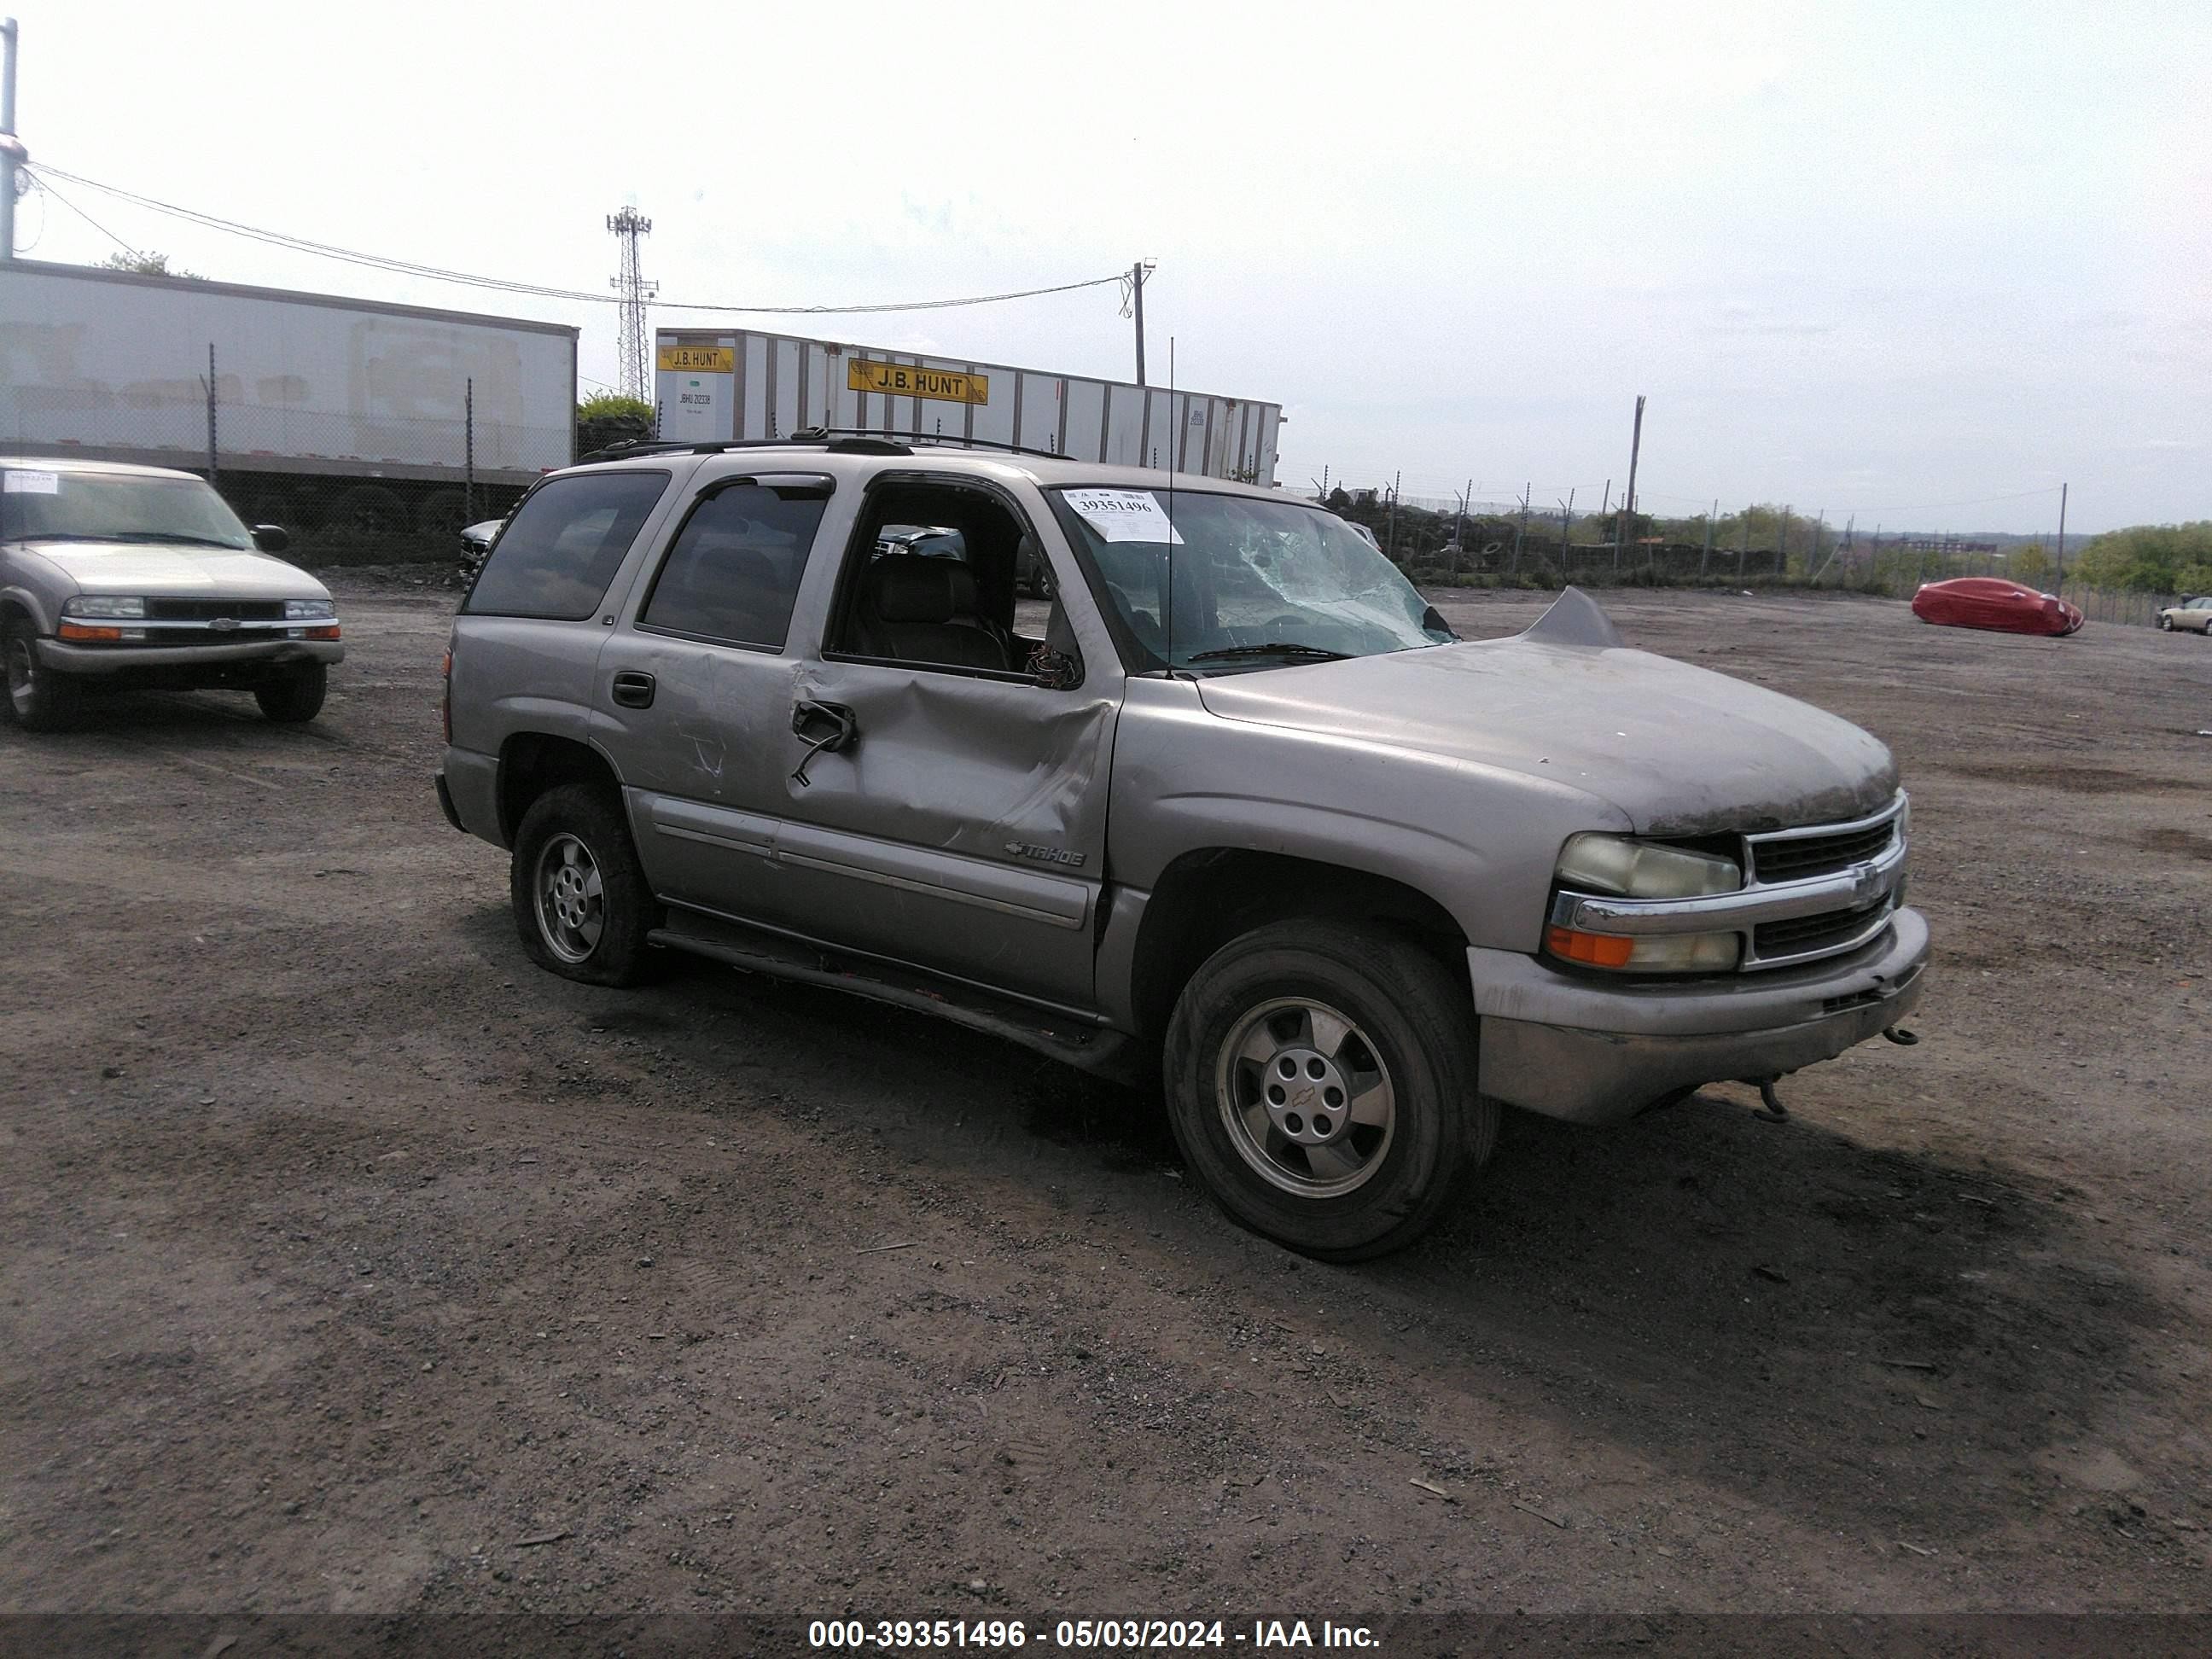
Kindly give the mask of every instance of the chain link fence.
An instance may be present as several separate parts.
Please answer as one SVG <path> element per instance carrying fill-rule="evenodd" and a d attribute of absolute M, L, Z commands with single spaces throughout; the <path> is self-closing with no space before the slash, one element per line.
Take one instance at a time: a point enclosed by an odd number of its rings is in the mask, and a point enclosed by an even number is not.
<path fill-rule="evenodd" d="M 1388 556 L 1423 585 L 1550 588 L 1565 586 L 1730 586 L 1792 587 L 1909 597 L 1921 584 L 1969 575 L 2002 575 L 2039 588 L 2057 574 L 2056 562 L 2037 544 L 2012 545 L 1958 537 L 1873 533 L 1765 504 L 1680 517 L 1620 511 L 1609 498 L 1582 507 L 1571 497 L 1550 503 L 1395 493 L 1388 485 L 1370 489 L 1336 486 L 1316 496 L 1348 520 L 1370 528 Z"/>

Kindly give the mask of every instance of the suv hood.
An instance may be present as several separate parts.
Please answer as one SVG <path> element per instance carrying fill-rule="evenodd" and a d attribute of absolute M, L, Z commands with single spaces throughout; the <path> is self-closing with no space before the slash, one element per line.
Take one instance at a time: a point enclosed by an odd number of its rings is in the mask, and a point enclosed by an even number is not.
<path fill-rule="evenodd" d="M 1288 727 L 1496 768 L 1575 788 L 1620 807 L 1639 834 L 1679 836 L 1745 832 L 1853 819 L 1881 809 L 1897 790 L 1897 769 L 1887 746 L 1856 726 L 1799 701 L 1737 679 L 1639 650 L 1550 643 L 1522 636 L 1201 679 L 1197 689 L 1205 708 L 1216 717 Z"/>
<path fill-rule="evenodd" d="M 210 598 L 329 599 L 324 586 L 297 566 L 264 553 L 212 547 L 112 542 L 41 541 L 26 544 L 24 550 L 38 556 L 86 593 Z"/>

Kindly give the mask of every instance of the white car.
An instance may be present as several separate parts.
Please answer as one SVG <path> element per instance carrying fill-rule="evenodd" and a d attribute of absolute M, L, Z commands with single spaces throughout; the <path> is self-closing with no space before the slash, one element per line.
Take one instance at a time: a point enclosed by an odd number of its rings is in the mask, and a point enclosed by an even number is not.
<path fill-rule="evenodd" d="M 2183 599 L 2179 605 L 2160 611 L 2158 617 L 2158 627 L 2164 631 L 2195 631 L 2212 636 L 2212 594 Z"/>
<path fill-rule="evenodd" d="M 118 463 L 0 456 L 0 654 L 4 656 L 8 711 L 27 730 L 60 730 L 76 720 L 87 694 L 108 689 L 230 689 L 251 691 L 271 721 L 311 720 L 324 703 L 328 666 L 343 657 L 334 602 L 321 582 L 275 555 L 289 545 L 285 531 L 271 525 L 248 531 L 210 484 L 190 473 Z"/>

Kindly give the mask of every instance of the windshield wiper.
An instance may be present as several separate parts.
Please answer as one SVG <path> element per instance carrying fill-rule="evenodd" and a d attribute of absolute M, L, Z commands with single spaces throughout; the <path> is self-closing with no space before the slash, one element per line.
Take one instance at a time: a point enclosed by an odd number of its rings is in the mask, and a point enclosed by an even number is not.
<path fill-rule="evenodd" d="M 1350 653 L 1293 642 L 1269 642 L 1218 648 L 1194 653 L 1186 659 L 1192 663 L 1273 655 L 1285 655 L 1316 660 L 1332 660 L 1346 659 Z"/>
<path fill-rule="evenodd" d="M 107 539 L 155 542 L 218 547 L 229 550 L 252 550 L 240 544 L 214 538 L 179 532 L 139 532 Z"/>

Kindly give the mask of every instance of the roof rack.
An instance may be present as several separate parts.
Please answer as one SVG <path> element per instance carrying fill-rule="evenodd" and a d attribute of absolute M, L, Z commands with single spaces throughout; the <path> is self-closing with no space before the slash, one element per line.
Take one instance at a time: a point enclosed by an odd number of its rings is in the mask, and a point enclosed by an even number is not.
<path fill-rule="evenodd" d="M 783 438 L 706 441 L 653 441 L 637 440 L 619 441 L 578 458 L 577 465 L 604 463 L 660 454 L 714 454 L 736 451 L 819 446 L 835 453 L 911 454 L 908 447 L 878 439 L 858 440 L 836 438 L 818 428 L 806 428 Z"/>
<path fill-rule="evenodd" d="M 576 465 L 598 464 L 661 454 L 713 454 L 755 449 L 819 447 L 832 453 L 890 455 L 913 455 L 915 445 L 982 449 L 1051 459 L 1068 459 L 1051 452 L 1000 441 L 949 434 L 915 434 L 906 437 L 893 437 L 860 428 L 830 428 L 816 427 L 795 429 L 788 437 L 708 441 L 631 440 L 619 441 L 578 458 Z"/>
<path fill-rule="evenodd" d="M 1070 458 L 1060 453 L 1009 442 L 964 435 L 939 434 L 915 434 L 890 438 L 860 428 L 808 428 L 809 432 L 856 438 L 872 438 L 911 453 L 911 445 L 921 444 L 954 447 L 980 448 L 1051 459 L 1066 459 Z"/>

